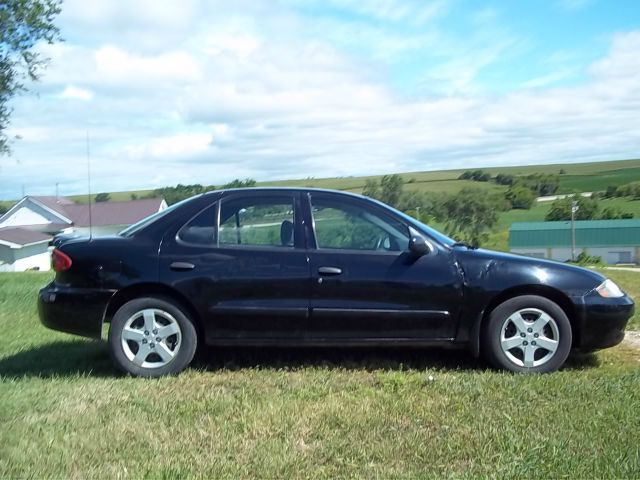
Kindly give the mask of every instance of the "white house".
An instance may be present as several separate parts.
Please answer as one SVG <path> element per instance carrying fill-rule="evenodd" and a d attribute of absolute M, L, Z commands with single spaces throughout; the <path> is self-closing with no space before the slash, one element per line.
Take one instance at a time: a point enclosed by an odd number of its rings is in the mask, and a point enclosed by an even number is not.
<path fill-rule="evenodd" d="M 14 227 L 5 227 L 0 230 L 0 271 L 22 271 L 30 269 L 45 270 L 49 270 L 50 260 L 50 256 L 47 248 L 52 236 L 40 232 Z"/>
<path fill-rule="evenodd" d="M 160 198 L 113 202 L 102 202 L 91 204 L 77 204 L 65 197 L 37 196 L 25 196 L 0 218 L 0 271 L 23 271 L 29 269 L 49 270 L 49 258 L 48 245 L 53 236 L 60 233 L 84 235 L 88 235 L 90 230 L 93 236 L 98 236 L 114 234 L 126 227 L 152 214 L 167 208 L 166 202 Z"/>

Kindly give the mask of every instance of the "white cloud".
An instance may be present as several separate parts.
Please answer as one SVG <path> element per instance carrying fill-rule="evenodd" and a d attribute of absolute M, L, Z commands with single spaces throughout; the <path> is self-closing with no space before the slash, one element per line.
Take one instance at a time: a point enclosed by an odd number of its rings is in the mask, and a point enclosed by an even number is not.
<path fill-rule="evenodd" d="M 112 46 L 103 46 L 95 54 L 95 74 L 99 80 L 115 84 L 128 85 L 142 84 L 145 88 L 163 82 L 180 82 L 196 80 L 200 77 L 200 66 L 190 53 L 179 51 L 174 51 L 152 56 L 145 56 L 132 54 Z"/>
<path fill-rule="evenodd" d="M 259 179 L 318 177 L 460 167 L 633 157 L 640 149 L 640 31 L 616 35 L 606 56 L 591 65 L 586 81 L 569 87 L 549 88 L 562 74 L 561 68 L 533 78 L 521 90 L 489 95 L 476 84 L 482 70 L 509 57 L 522 40 L 495 26 L 497 13 L 487 10 L 473 15 L 479 31 L 470 31 L 467 39 L 453 38 L 435 27 L 427 33 L 396 31 L 380 24 L 406 21 L 419 13 L 422 2 L 364 2 L 333 0 L 335 5 L 382 21 L 377 27 L 355 22 L 340 26 L 339 22 L 300 15 L 271 2 L 243 0 L 239 2 L 188 2 L 180 13 L 178 3 L 168 2 L 147 18 L 144 8 L 131 2 L 97 1 L 94 11 L 83 2 L 65 3 L 66 21 L 77 21 L 74 32 L 95 31 L 89 43 L 72 38 L 65 43 L 41 48 L 52 60 L 39 89 L 48 95 L 21 98 L 15 105 L 14 132 L 24 136 L 15 146 L 15 161 L 2 166 L 0 196 L 15 195 L 25 181 L 32 193 L 47 193 L 58 180 L 66 194 L 84 191 L 85 136 L 90 130 L 95 189 L 104 190 L 157 187 L 180 182 L 221 184 L 234 178 L 250 176 Z M 423 96 L 389 83 L 387 70 L 406 52 L 409 59 L 430 53 L 420 77 Z M 349 44 L 349 27 L 354 29 L 355 43 Z M 314 3 L 303 0 L 289 0 L 286 4 Z M 438 16 L 424 14 L 430 23 Z"/>
<path fill-rule="evenodd" d="M 127 156 L 133 160 L 177 159 L 193 157 L 206 152 L 211 144 L 212 136 L 210 133 L 182 133 L 178 134 L 148 139 L 125 145 L 123 149 Z"/>
<path fill-rule="evenodd" d="M 87 101 L 92 99 L 94 95 L 92 91 L 87 89 L 82 88 L 72 85 L 68 85 L 59 95 L 60 98 L 67 99 L 75 99 L 80 100 Z"/>

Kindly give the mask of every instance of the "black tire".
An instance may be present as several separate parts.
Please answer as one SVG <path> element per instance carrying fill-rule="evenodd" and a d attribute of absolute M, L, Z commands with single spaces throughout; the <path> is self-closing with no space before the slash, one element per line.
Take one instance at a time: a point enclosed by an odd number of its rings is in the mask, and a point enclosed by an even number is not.
<path fill-rule="evenodd" d="M 486 359 L 493 367 L 521 373 L 545 373 L 555 371 L 563 365 L 570 353 L 572 342 L 572 330 L 570 322 L 566 314 L 555 302 L 543 297 L 532 295 L 525 295 L 512 298 L 502 303 L 491 312 L 486 324 L 483 329 L 482 344 L 482 350 Z M 556 336 L 557 346 L 554 352 L 540 347 L 538 342 L 544 339 L 533 338 L 534 333 L 527 328 L 523 337 L 514 323 L 506 322 L 517 312 L 525 311 L 525 317 L 527 309 L 544 312 L 554 321 L 555 332 L 547 330 L 544 332 L 551 332 L 551 336 Z M 522 343 L 529 346 L 517 346 L 507 351 L 503 350 L 501 337 L 503 332 L 503 328 L 512 330 L 512 335 L 505 334 L 506 340 L 522 337 Z M 535 361 L 545 360 L 543 364 L 532 366 L 524 366 L 525 347 L 531 349 L 540 359 Z M 544 329 L 552 329 L 550 321 Z"/>
<path fill-rule="evenodd" d="M 113 362 L 119 369 L 134 376 L 147 377 L 155 377 L 176 374 L 183 370 L 191 363 L 197 347 L 198 339 L 195 327 L 180 307 L 170 300 L 154 297 L 142 297 L 128 302 L 119 308 L 111 322 L 108 339 L 109 350 Z M 149 350 L 149 361 L 147 366 L 135 364 L 128 356 L 124 349 L 129 349 L 129 356 L 139 343 L 133 341 L 123 346 L 123 339 L 122 334 L 125 326 L 135 315 L 145 310 L 152 310 L 157 312 L 160 319 L 165 319 L 161 315 L 167 314 L 179 327 L 179 332 L 164 339 L 165 345 L 174 346 L 173 357 L 162 365 L 162 360 L 159 355 L 153 356 L 153 351 Z M 144 338 L 144 343 L 151 347 L 156 347 L 154 332 L 149 332 L 150 341 Z M 152 365 L 155 358 L 159 359 L 158 366 Z M 144 325 L 139 331 L 147 333 Z M 136 322 L 140 322 L 140 318 Z"/>

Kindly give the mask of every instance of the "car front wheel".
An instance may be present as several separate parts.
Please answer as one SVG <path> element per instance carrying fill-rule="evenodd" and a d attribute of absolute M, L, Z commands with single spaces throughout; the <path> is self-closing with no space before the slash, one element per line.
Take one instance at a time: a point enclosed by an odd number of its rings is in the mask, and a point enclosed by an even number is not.
<path fill-rule="evenodd" d="M 554 371 L 562 366 L 570 353 L 572 338 L 571 324 L 564 311 L 554 302 L 546 298 L 533 295 L 514 297 L 502 303 L 491 312 L 484 332 L 483 345 L 486 358 L 495 367 L 517 372 L 534 373 L 544 373 Z"/>
<path fill-rule="evenodd" d="M 197 344 L 197 334 L 193 324 L 179 307 L 171 302 L 160 298 L 146 297 L 132 300 L 124 304 L 115 314 L 111 323 L 108 340 L 111 357 L 117 367 L 126 372 L 135 376 L 152 377 L 178 373 L 188 366 L 194 357 Z"/>

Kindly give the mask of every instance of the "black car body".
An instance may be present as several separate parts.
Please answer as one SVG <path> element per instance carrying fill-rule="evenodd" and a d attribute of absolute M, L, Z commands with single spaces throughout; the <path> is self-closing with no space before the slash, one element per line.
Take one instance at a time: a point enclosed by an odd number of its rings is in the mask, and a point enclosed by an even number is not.
<path fill-rule="evenodd" d="M 69 261 L 70 266 L 59 268 L 54 281 L 39 292 L 39 309 L 42 322 L 50 328 L 99 339 L 104 321 L 109 323 L 124 305 L 138 298 L 159 298 L 177 307 L 193 326 L 198 339 L 210 345 L 449 345 L 469 348 L 476 356 L 488 346 L 485 332 L 492 313 L 507 301 L 519 298 L 541 298 L 556 305 L 561 311 L 570 324 L 570 348 L 593 350 L 613 346 L 622 340 L 626 323 L 633 313 L 634 303 L 625 293 L 602 292 L 613 284 L 597 272 L 557 262 L 473 248 L 457 243 L 421 223 L 381 203 L 362 196 L 326 190 L 258 188 L 210 192 L 184 201 L 114 236 L 55 240 L 56 254 Z M 532 311 L 550 311 L 533 301 Z M 502 325 L 502 341 L 508 327 Z"/>

